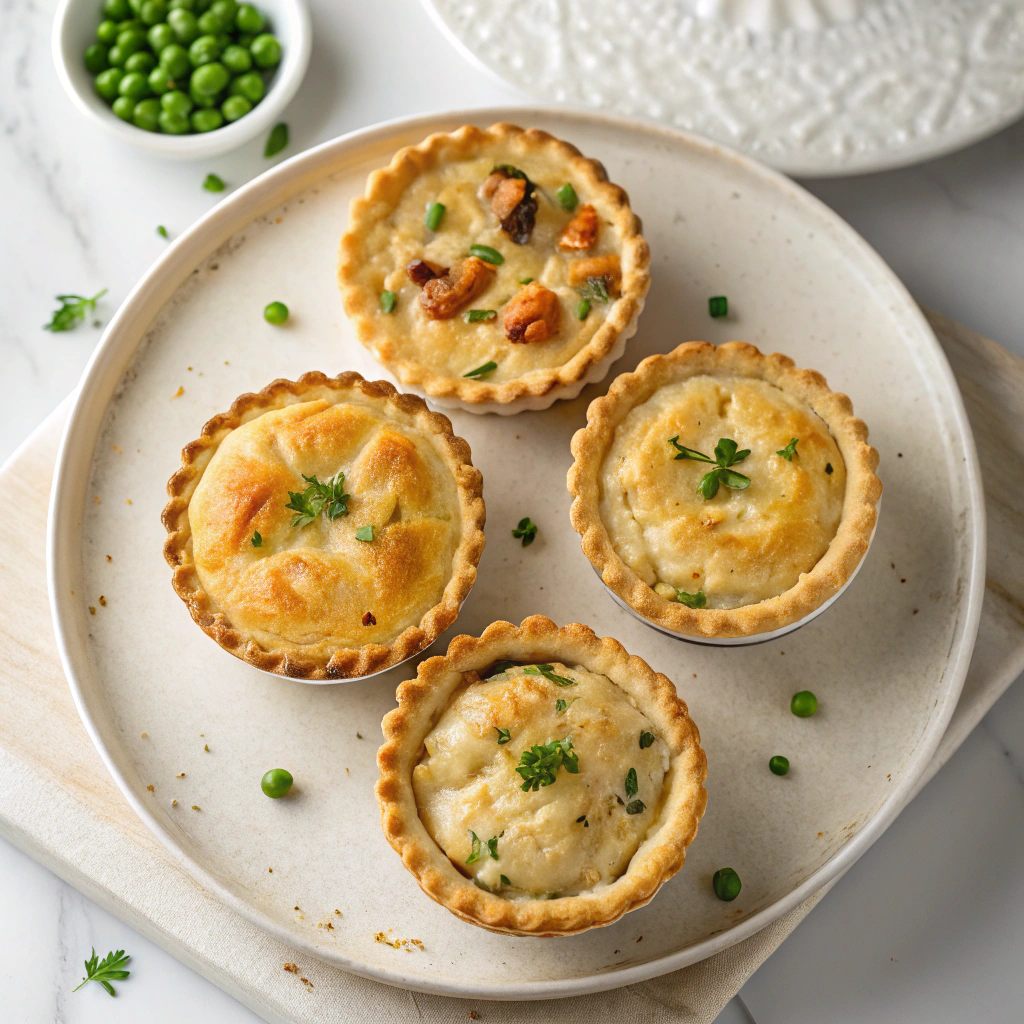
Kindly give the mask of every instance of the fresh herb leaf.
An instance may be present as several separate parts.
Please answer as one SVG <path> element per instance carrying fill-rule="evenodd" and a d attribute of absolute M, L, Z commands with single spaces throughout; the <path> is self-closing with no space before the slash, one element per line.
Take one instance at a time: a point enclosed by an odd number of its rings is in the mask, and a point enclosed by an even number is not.
<path fill-rule="evenodd" d="M 567 701 L 560 698 L 556 700 L 556 713 L 564 713 L 571 705 L 573 703 L 582 698 L 576 697 Z"/>
<path fill-rule="evenodd" d="M 364 542 L 372 542 L 374 539 L 374 528 L 371 524 L 358 529 L 355 534 L 356 540 Z"/>
<path fill-rule="evenodd" d="M 433 202 L 427 206 L 424 221 L 425 227 L 434 233 L 438 230 L 446 209 L 445 205 L 438 202 Z"/>
<path fill-rule="evenodd" d="M 494 663 L 483 678 L 489 678 L 500 673 L 505 671 L 510 668 L 515 667 L 517 663 L 512 661 L 503 660 Z"/>
<path fill-rule="evenodd" d="M 578 755 L 572 752 L 572 737 L 567 735 L 564 739 L 541 745 L 533 745 L 530 750 L 522 752 L 519 764 L 516 769 L 523 779 L 522 790 L 536 792 L 539 788 L 549 786 L 555 782 L 558 769 L 564 767 L 569 774 L 579 773 Z"/>
<path fill-rule="evenodd" d="M 124 980 L 130 976 L 130 971 L 123 969 L 124 964 L 130 959 L 130 955 L 126 955 L 124 950 L 110 951 L 104 959 L 100 961 L 93 946 L 91 959 L 84 961 L 86 975 L 81 984 L 71 991 L 77 991 L 89 981 L 96 981 L 101 984 L 110 996 L 114 997 L 116 993 L 110 982 Z"/>
<path fill-rule="evenodd" d="M 726 296 L 716 296 L 709 298 L 709 313 L 712 318 L 725 318 L 728 314 L 728 300 Z"/>
<path fill-rule="evenodd" d="M 500 878 L 500 883 L 507 886 L 511 886 L 512 884 L 508 877 L 501 873 Z"/>
<path fill-rule="evenodd" d="M 607 284 L 607 277 L 603 276 L 589 276 L 585 285 L 580 286 L 576 289 L 582 298 L 603 303 L 607 303 L 611 301 L 611 297 L 608 291 Z"/>
<path fill-rule="evenodd" d="M 746 489 L 750 484 L 750 478 L 733 470 L 722 467 L 717 470 L 721 482 L 732 489 Z"/>
<path fill-rule="evenodd" d="M 655 740 L 655 736 L 651 733 L 646 731 L 642 731 L 639 738 L 639 745 L 640 749 L 645 749 L 651 746 Z"/>
<path fill-rule="evenodd" d="M 471 256 L 477 257 L 487 263 L 494 265 L 499 265 L 504 262 L 504 258 L 501 253 L 492 247 L 485 245 L 476 244 L 470 246 L 469 251 Z"/>
<path fill-rule="evenodd" d="M 535 279 L 532 277 L 526 277 L 522 278 L 518 278 L 518 284 L 525 285 L 530 283 Z"/>
<path fill-rule="evenodd" d="M 497 741 L 498 745 L 503 745 L 509 743 L 511 738 L 510 731 L 508 728 L 494 727 L 498 733 L 498 737 Z"/>
<path fill-rule="evenodd" d="M 467 322 L 472 323 L 484 322 L 492 320 L 497 317 L 497 311 L 492 309 L 470 309 L 467 313 Z"/>
<path fill-rule="evenodd" d="M 750 478 L 728 468 L 735 463 L 742 461 L 751 454 L 749 449 L 739 450 L 735 439 L 721 438 L 715 448 L 715 461 L 717 468 L 706 473 L 699 482 L 697 490 L 708 501 L 718 493 L 720 483 L 734 489 L 744 489 L 750 485 Z M 688 459 L 710 463 L 714 461 L 702 453 L 679 444 L 677 436 L 668 440 L 679 452 L 674 459 Z"/>
<path fill-rule="evenodd" d="M 497 363 L 492 360 L 474 369 L 463 375 L 466 378 L 480 380 L 487 376 L 497 369 Z"/>
<path fill-rule="evenodd" d="M 637 795 L 638 789 L 638 781 L 635 769 L 631 767 L 628 772 L 625 778 L 625 790 L 627 798 L 631 798 Z"/>
<path fill-rule="evenodd" d="M 62 303 L 62 307 L 53 313 L 50 323 L 42 327 L 53 332 L 60 332 L 73 329 L 76 325 L 95 309 L 96 301 L 106 293 L 107 289 L 103 289 L 91 298 L 71 294 L 56 296 L 57 301 Z"/>
<path fill-rule="evenodd" d="M 308 477 L 303 474 L 303 478 L 309 486 L 301 493 L 288 491 L 291 501 L 284 506 L 298 513 L 291 522 L 292 527 L 303 527 L 314 521 L 323 511 L 331 521 L 348 514 L 347 502 L 350 497 L 344 490 L 344 472 L 339 472 L 335 477 L 321 483 L 315 475 Z"/>
<path fill-rule="evenodd" d="M 698 484 L 697 490 L 707 501 L 715 497 L 719 488 L 719 468 L 709 472 L 702 477 Z"/>
<path fill-rule="evenodd" d="M 225 190 L 226 186 L 224 181 L 217 175 L 209 173 L 204 180 L 202 187 L 206 190 L 212 192 L 221 192 Z"/>
<path fill-rule="evenodd" d="M 390 290 L 382 290 L 380 297 L 380 304 L 382 312 L 389 315 L 395 308 L 397 296 L 395 292 Z"/>
<path fill-rule="evenodd" d="M 678 453 L 674 457 L 675 460 L 690 460 L 714 464 L 714 460 L 700 452 L 682 445 L 678 441 L 679 435 L 677 435 L 667 441 L 676 448 Z"/>
<path fill-rule="evenodd" d="M 588 299 L 582 299 L 577 306 L 576 313 L 578 320 L 583 321 L 587 319 L 592 305 Z"/>
<path fill-rule="evenodd" d="M 263 539 L 259 531 L 254 531 L 251 539 L 251 543 L 254 548 L 258 548 L 262 546 Z"/>
<path fill-rule="evenodd" d="M 626 814 L 633 815 L 641 813 L 645 810 L 645 804 L 640 800 L 638 799 L 631 802 L 626 805 Z"/>
<path fill-rule="evenodd" d="M 776 454 L 784 458 L 788 461 L 791 461 L 794 455 L 797 454 L 796 449 L 799 439 L 794 437 L 790 441 L 783 449 L 776 451 Z"/>
<path fill-rule="evenodd" d="M 267 139 L 264 154 L 265 158 L 271 158 L 281 151 L 286 148 L 289 142 L 289 129 L 287 123 L 278 123 L 271 131 Z"/>
<path fill-rule="evenodd" d="M 528 177 L 523 171 L 511 164 L 499 164 L 494 167 L 492 173 L 497 172 L 503 172 L 507 177 L 523 179 L 529 181 Z"/>
<path fill-rule="evenodd" d="M 470 864 L 474 863 L 488 856 L 492 859 L 498 860 L 497 847 L 499 837 L 495 836 L 485 842 L 480 839 L 474 831 L 470 830 L 471 842 L 471 852 L 465 863 Z"/>
<path fill-rule="evenodd" d="M 537 524 L 532 523 L 529 517 L 525 517 L 519 521 L 518 525 L 512 532 L 513 537 L 517 539 L 521 539 L 523 547 L 529 546 L 535 540 L 538 530 Z"/>
<path fill-rule="evenodd" d="M 157 232 L 162 238 L 167 239 L 169 237 L 167 229 L 164 225 L 158 225 Z"/>
<path fill-rule="evenodd" d="M 738 446 L 736 440 L 725 438 L 721 438 L 715 448 L 715 453 L 716 461 L 719 466 L 728 467 L 734 464 L 742 461 L 751 454 L 749 449 L 738 451 Z"/>
<path fill-rule="evenodd" d="M 556 190 L 556 197 L 562 208 L 569 212 L 573 212 L 576 208 L 579 202 L 577 193 L 570 183 L 565 183 Z"/>
<path fill-rule="evenodd" d="M 676 593 L 677 601 L 690 608 L 698 609 L 706 607 L 707 601 L 706 596 L 702 590 L 692 594 L 677 588 Z"/>
<path fill-rule="evenodd" d="M 539 664 L 525 667 L 523 670 L 524 674 L 537 675 L 543 676 L 560 687 L 565 687 L 576 685 L 575 681 L 569 678 L 555 674 L 552 665 L 548 664 Z"/>

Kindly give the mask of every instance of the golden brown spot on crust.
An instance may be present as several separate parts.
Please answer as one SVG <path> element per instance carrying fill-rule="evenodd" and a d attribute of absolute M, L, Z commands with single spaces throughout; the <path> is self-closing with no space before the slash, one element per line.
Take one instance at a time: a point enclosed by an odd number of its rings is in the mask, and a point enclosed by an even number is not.
<path fill-rule="evenodd" d="M 564 251 L 582 251 L 590 249 L 596 244 L 599 231 L 599 219 L 595 208 L 589 204 L 582 204 L 578 208 L 559 236 L 558 247 Z"/>

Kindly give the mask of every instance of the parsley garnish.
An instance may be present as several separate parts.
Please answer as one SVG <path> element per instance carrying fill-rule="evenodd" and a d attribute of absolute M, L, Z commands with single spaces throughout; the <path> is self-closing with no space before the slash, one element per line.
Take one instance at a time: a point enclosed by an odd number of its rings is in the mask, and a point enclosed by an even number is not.
<path fill-rule="evenodd" d="M 130 957 L 122 949 L 115 952 L 109 952 L 103 960 L 99 960 L 93 946 L 91 959 L 84 961 L 86 975 L 81 984 L 71 991 L 76 991 L 82 987 L 89 981 L 96 981 L 104 987 L 110 996 L 114 997 L 116 993 L 110 982 L 114 980 L 126 980 L 130 974 L 129 970 L 124 970 L 123 966 Z"/>
<path fill-rule="evenodd" d="M 372 542 L 374 539 L 374 528 L 371 524 L 358 529 L 355 535 L 356 539 L 362 542 Z"/>
<path fill-rule="evenodd" d="M 532 523 L 529 517 L 524 517 L 519 521 L 518 525 L 512 532 L 513 537 L 517 539 L 521 538 L 523 547 L 529 546 L 535 540 L 538 530 L 537 524 Z"/>
<path fill-rule="evenodd" d="M 488 840 L 484 843 L 471 829 L 470 834 L 472 838 L 471 845 L 471 852 L 465 863 L 470 864 L 474 863 L 486 856 L 498 861 L 497 845 L 499 836 L 495 836 Z M 485 846 L 487 852 L 484 853 Z"/>
<path fill-rule="evenodd" d="M 287 147 L 289 140 L 289 126 L 285 123 L 278 123 L 272 129 L 266 141 L 264 154 L 265 158 L 270 158 Z"/>
<path fill-rule="evenodd" d="M 603 276 L 589 276 L 585 285 L 577 287 L 577 291 L 583 299 L 605 303 L 612 301 L 607 288 L 607 277 Z"/>
<path fill-rule="evenodd" d="M 203 188 L 208 191 L 215 192 L 222 192 L 226 187 L 224 181 L 217 175 L 209 173 L 204 180 L 203 184 Z"/>
<path fill-rule="evenodd" d="M 776 451 L 776 454 L 784 458 L 788 461 L 791 461 L 796 452 L 796 446 L 798 443 L 799 439 L 794 437 L 790 441 L 783 449 Z"/>
<path fill-rule="evenodd" d="M 688 607 L 696 609 L 705 608 L 707 603 L 706 596 L 702 590 L 692 594 L 680 589 L 676 588 L 676 597 L 678 602 L 683 604 Z"/>
<path fill-rule="evenodd" d="M 105 294 L 108 289 L 103 289 L 91 298 L 72 294 L 56 296 L 57 301 L 62 303 L 62 307 L 53 313 L 50 323 L 43 325 L 43 329 L 58 332 L 71 330 L 88 314 L 93 312 L 97 300 Z"/>
<path fill-rule="evenodd" d="M 496 310 L 490 309 L 470 309 L 467 313 L 466 318 L 469 323 L 487 322 L 496 318 L 497 314 Z"/>
<path fill-rule="evenodd" d="M 522 752 L 519 764 L 516 769 L 523 779 L 522 790 L 536 792 L 539 788 L 549 786 L 555 782 L 558 769 L 563 766 L 570 775 L 579 773 L 578 755 L 572 752 L 572 737 L 567 735 L 564 739 L 541 745 L 533 745 L 530 750 Z"/>
<path fill-rule="evenodd" d="M 631 767 L 628 772 L 625 778 L 625 790 L 627 798 L 636 796 L 638 789 L 638 781 L 635 769 Z"/>
<path fill-rule="evenodd" d="M 494 727 L 498 733 L 498 737 L 497 741 L 498 745 L 503 745 L 509 743 L 511 738 L 509 728 Z"/>
<path fill-rule="evenodd" d="M 157 232 L 162 238 L 167 239 L 169 237 L 167 229 L 164 225 L 158 225 Z"/>
<path fill-rule="evenodd" d="M 528 666 L 523 669 L 524 674 L 538 675 L 542 675 L 550 681 L 561 687 L 566 687 L 576 685 L 575 681 L 569 678 L 555 674 L 552 665 L 548 664 L 539 664 L 537 665 Z"/>
<path fill-rule="evenodd" d="M 501 873 L 500 878 L 500 883 L 507 886 L 511 886 L 512 884 L 508 877 Z"/>
<path fill-rule="evenodd" d="M 715 459 L 680 444 L 677 435 L 667 441 L 679 451 L 675 456 L 675 460 L 686 459 L 708 463 L 717 463 L 717 467 L 703 476 L 699 482 L 697 490 L 708 501 L 717 494 L 720 482 L 733 489 L 745 489 L 751 483 L 749 478 L 729 468 L 734 464 L 742 461 L 751 453 L 749 449 L 739 450 L 736 442 L 731 439 L 721 438 L 715 448 Z"/>
<path fill-rule="evenodd" d="M 291 501 L 284 506 L 298 513 L 292 520 L 291 527 L 303 527 L 314 521 L 321 512 L 325 512 L 329 519 L 333 521 L 342 515 L 348 514 L 347 502 L 350 496 L 344 492 L 344 473 L 340 472 L 322 484 L 315 474 L 311 477 L 303 475 L 303 479 L 310 485 L 301 493 L 288 491 Z"/>
<path fill-rule="evenodd" d="M 523 171 L 511 164 L 499 164 L 494 167 L 492 173 L 497 172 L 503 172 L 507 177 L 523 179 L 529 181 L 528 177 Z"/>
<path fill-rule="evenodd" d="M 497 369 L 497 363 L 493 360 L 487 362 L 463 375 L 464 378 L 468 378 L 480 380 L 487 376 Z"/>
<path fill-rule="evenodd" d="M 390 290 L 382 290 L 380 297 L 380 301 L 381 311 L 386 314 L 392 313 L 396 304 L 397 296 L 395 292 Z"/>
<path fill-rule="evenodd" d="M 254 548 L 258 548 L 262 546 L 263 539 L 259 531 L 254 531 L 251 539 L 251 543 Z"/>
<path fill-rule="evenodd" d="M 646 731 L 642 731 L 639 738 L 639 745 L 640 749 L 645 749 L 649 747 L 654 743 L 655 737 L 652 733 Z"/>
<path fill-rule="evenodd" d="M 728 314 L 728 300 L 726 296 L 716 296 L 709 298 L 709 313 L 712 318 L 725 318 Z"/>
<path fill-rule="evenodd" d="M 582 698 L 576 697 L 567 701 L 564 699 L 560 698 L 556 700 L 556 713 L 564 713 L 572 703 Z"/>
<path fill-rule="evenodd" d="M 506 660 L 495 662 L 483 678 L 487 678 L 505 671 L 510 668 L 516 666 L 516 662 Z"/>
<path fill-rule="evenodd" d="M 633 815 L 641 813 L 645 810 L 645 805 L 642 800 L 637 799 L 626 805 L 626 814 Z"/>

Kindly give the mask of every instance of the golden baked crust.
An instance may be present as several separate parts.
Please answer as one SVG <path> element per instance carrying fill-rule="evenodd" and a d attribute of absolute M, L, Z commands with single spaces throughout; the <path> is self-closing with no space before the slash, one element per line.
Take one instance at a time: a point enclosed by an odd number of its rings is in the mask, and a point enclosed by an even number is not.
<path fill-rule="evenodd" d="M 616 378 L 607 394 L 589 405 L 587 426 L 576 433 L 571 444 L 575 460 L 566 482 L 574 499 L 571 510 L 572 527 L 581 535 L 583 550 L 608 587 L 643 618 L 665 629 L 697 638 L 753 637 L 796 623 L 834 596 L 852 577 L 867 550 L 877 519 L 877 506 L 882 487 L 876 474 L 878 454 L 867 442 L 867 426 L 855 417 L 848 397 L 830 390 L 820 373 L 796 368 L 792 360 L 779 354 L 765 355 L 749 344 L 732 342 L 717 346 L 703 342 L 689 342 L 667 354 L 652 356 L 640 363 L 636 371 Z M 657 592 L 618 553 L 602 514 L 602 469 L 616 441 L 616 432 L 630 414 L 660 392 L 681 382 L 706 376 L 723 381 L 747 379 L 766 382 L 799 401 L 825 423 L 832 438 L 817 435 L 813 449 L 808 445 L 808 467 L 825 462 L 831 441 L 841 455 L 846 477 L 841 517 L 824 553 L 813 564 L 784 556 L 800 569 L 792 586 L 774 596 L 736 607 L 690 608 Z M 796 535 L 789 528 L 779 530 L 773 540 L 784 545 Z M 754 438 L 736 438 L 743 446 L 750 446 Z M 692 465 L 687 461 L 673 463 L 676 467 Z M 827 505 L 820 506 L 827 519 Z"/>
<path fill-rule="evenodd" d="M 168 481 L 169 500 L 161 517 L 168 534 L 163 553 L 174 570 L 172 583 L 198 625 L 227 651 L 261 669 L 303 679 L 343 679 L 381 671 L 421 651 L 452 623 L 474 582 L 482 548 L 485 513 L 480 472 L 472 465 L 469 444 L 453 434 L 449 419 L 428 410 L 423 400 L 348 371 L 333 378 L 311 371 L 294 382 L 280 379 L 258 393 L 239 396 L 228 412 L 214 417 L 182 452 L 182 465 Z M 350 511 L 331 520 L 325 513 L 303 526 L 293 526 L 288 492 L 303 493 L 311 476 L 325 482 L 343 469 Z M 356 530 L 373 527 L 372 542 L 357 539 Z"/>
<path fill-rule="evenodd" d="M 464 920 L 501 933 L 545 936 L 566 935 L 609 924 L 650 900 L 661 885 L 681 868 L 706 806 L 706 761 L 699 734 L 673 684 L 611 638 L 599 638 L 587 627 L 575 623 L 560 628 L 544 616 L 530 616 L 518 627 L 502 620 L 489 625 L 479 639 L 464 635 L 453 639 L 445 656 L 422 661 L 416 678 L 403 683 L 397 690 L 398 706 L 383 719 L 384 743 L 378 753 L 379 779 L 376 789 L 384 834 L 426 894 Z M 670 759 L 657 816 L 623 874 L 608 884 L 564 897 L 509 899 L 481 888 L 462 873 L 432 838 L 420 815 L 412 776 L 424 750 L 424 742 L 455 695 L 480 681 L 479 673 L 503 659 L 523 664 L 556 663 L 578 666 L 606 677 L 626 694 L 635 708 L 653 724 L 657 737 L 667 745 Z M 587 769 L 581 756 L 580 773 Z"/>
<path fill-rule="evenodd" d="M 649 286 L 649 250 L 625 192 L 610 182 L 600 162 L 584 158 L 575 147 L 538 130 L 500 123 L 484 129 L 467 125 L 451 133 L 436 133 L 418 145 L 399 150 L 389 166 L 370 174 L 365 194 L 352 201 L 348 228 L 340 245 L 339 280 L 346 311 L 361 342 L 402 382 L 421 389 L 433 398 L 462 401 L 470 408 L 551 397 L 588 379 L 634 329 Z M 420 258 L 445 268 L 466 255 L 471 243 L 497 247 L 506 259 L 471 305 L 498 311 L 490 322 L 467 324 L 463 315 L 432 321 L 417 301 L 419 289 L 407 278 L 406 263 Z M 529 243 L 513 245 L 478 190 L 495 166 L 509 164 L 522 168 L 538 187 L 537 225 Z M 558 295 L 561 311 L 559 329 L 540 333 L 541 341 L 514 343 L 503 333 L 501 312 L 528 275 Z M 580 297 L 569 278 L 571 268 L 584 260 L 597 260 L 615 254 L 621 263 L 621 294 L 606 304 L 594 301 L 585 321 L 576 315 Z M 596 243 L 586 250 L 560 249 L 557 239 L 572 216 L 553 199 L 556 189 L 567 181 L 574 186 L 581 204 L 593 207 L 602 225 Z M 423 224 L 425 203 L 439 199 L 448 206 L 439 231 L 430 233 Z M 485 380 L 468 379 L 462 375 L 493 359 L 499 366 Z M 380 296 L 384 288 L 398 294 L 394 313 L 381 313 Z"/>

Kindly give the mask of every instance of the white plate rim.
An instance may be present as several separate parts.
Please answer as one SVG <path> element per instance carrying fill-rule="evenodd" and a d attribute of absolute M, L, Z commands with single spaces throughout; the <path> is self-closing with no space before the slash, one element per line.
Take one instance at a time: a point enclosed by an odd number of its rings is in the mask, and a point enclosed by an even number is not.
<path fill-rule="evenodd" d="M 133 810 L 191 877 L 227 906 L 289 946 L 355 974 L 400 987 L 435 994 L 492 1000 L 533 1000 L 571 997 L 624 987 L 683 968 L 733 946 L 789 912 L 843 874 L 877 840 L 909 800 L 940 741 L 959 698 L 977 636 L 984 592 L 986 546 L 983 490 L 973 435 L 954 375 L 933 331 L 903 284 L 866 241 L 827 206 L 787 177 L 736 151 L 685 132 L 596 112 L 523 106 L 463 109 L 390 120 L 339 136 L 288 159 L 236 190 L 178 237 L 140 279 L 110 321 L 85 369 L 66 422 L 55 465 L 47 528 L 47 579 L 57 648 L 79 714 L 96 749 Z M 433 983 L 395 971 L 380 971 L 305 943 L 226 888 L 218 878 L 189 857 L 180 844 L 149 811 L 104 743 L 77 676 L 76 600 L 72 596 L 79 564 L 76 536 L 80 534 L 81 503 L 76 504 L 76 477 L 83 497 L 96 435 L 90 424 L 101 424 L 111 396 L 139 342 L 124 354 L 118 340 L 150 306 L 159 310 L 193 268 L 242 226 L 283 200 L 281 194 L 293 180 L 311 176 L 344 153 L 412 129 L 422 129 L 424 135 L 461 123 L 528 122 L 537 118 L 576 120 L 612 130 L 646 132 L 736 164 L 827 222 L 891 286 L 937 358 L 936 371 L 944 378 L 964 453 L 968 518 L 964 542 L 970 549 L 967 579 L 949 658 L 949 689 L 889 796 L 855 836 L 789 894 L 729 929 L 676 953 L 634 966 L 578 978 L 510 984 Z M 108 394 L 97 410 L 96 392 Z"/>

